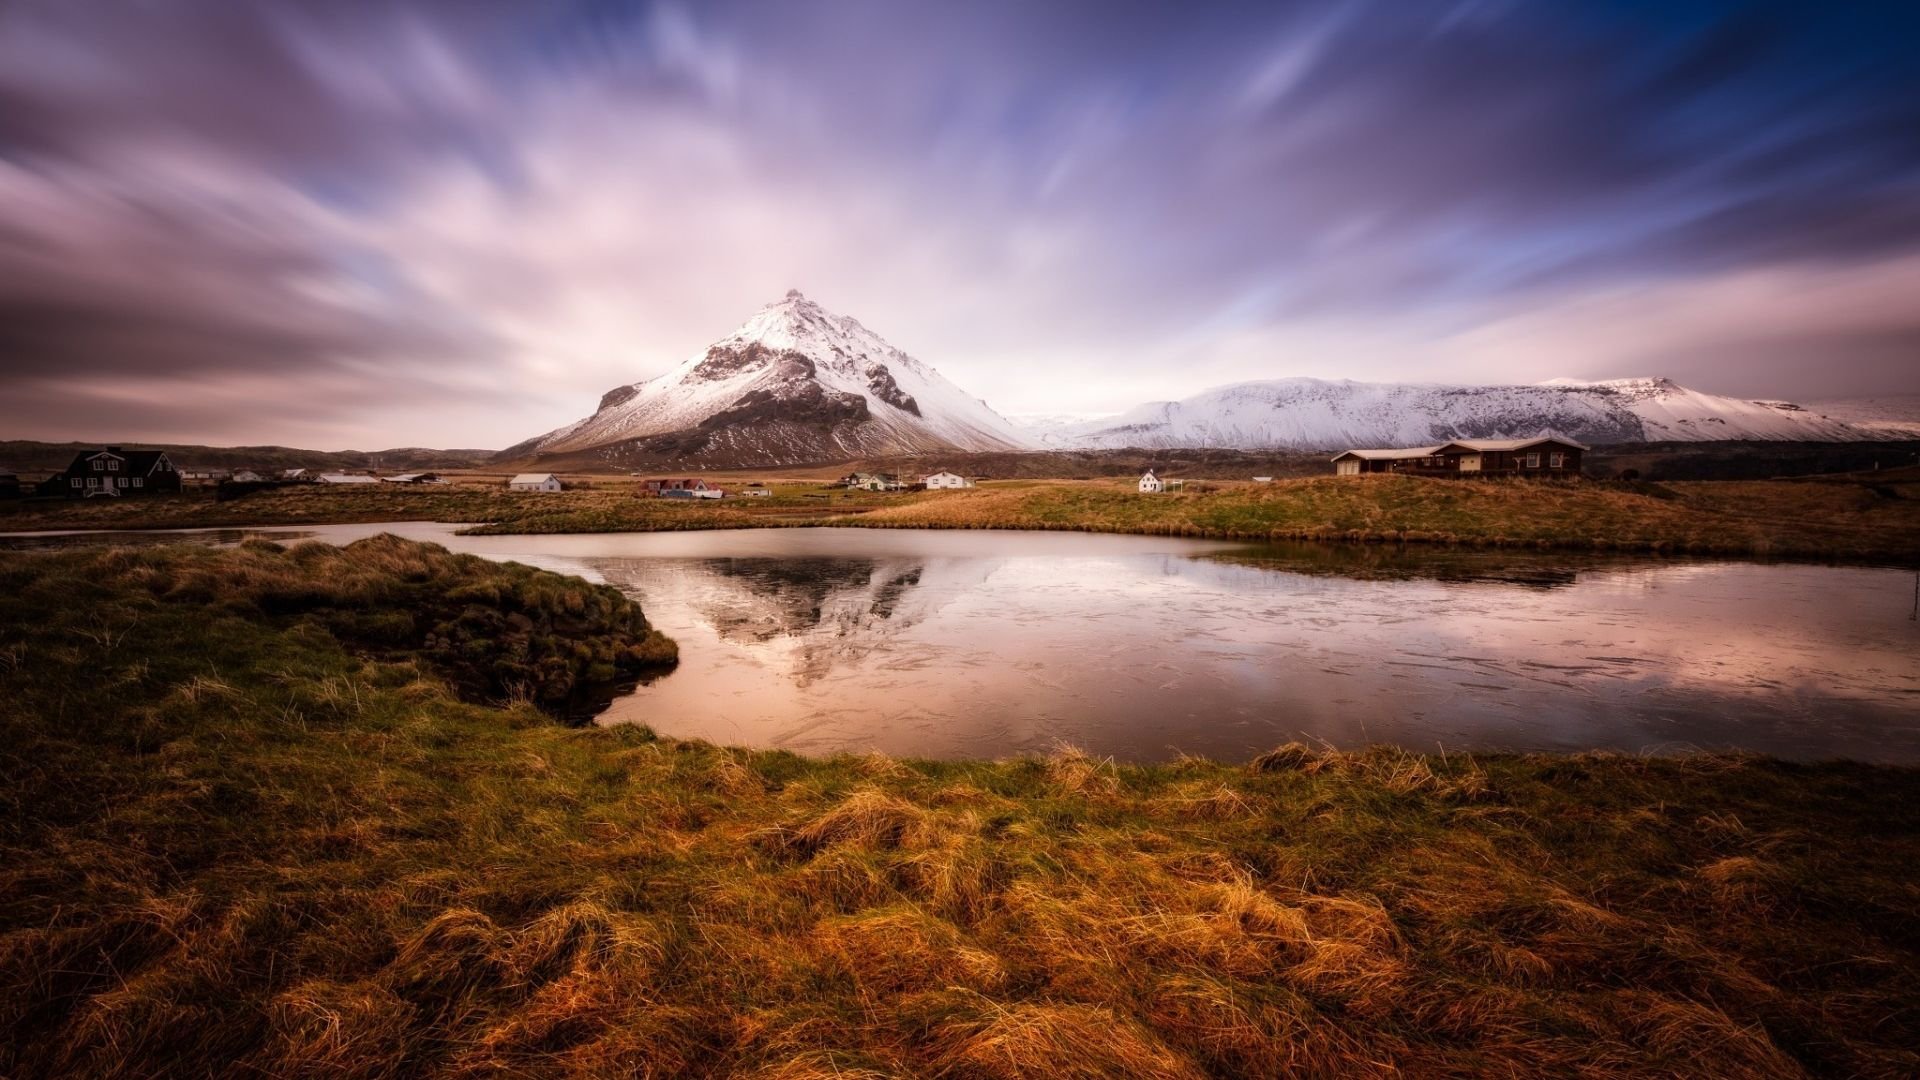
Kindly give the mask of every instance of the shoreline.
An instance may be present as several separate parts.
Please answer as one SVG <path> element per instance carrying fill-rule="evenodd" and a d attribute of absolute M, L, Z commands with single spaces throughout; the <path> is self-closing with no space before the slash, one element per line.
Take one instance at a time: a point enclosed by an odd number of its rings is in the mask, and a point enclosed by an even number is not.
<path fill-rule="evenodd" d="M 225 521 L 207 524 L 119 527 L 0 529 L 0 541 L 122 534 L 149 536 L 225 531 L 259 531 L 367 524 L 426 524 L 458 526 L 458 534 L 477 536 L 605 535 L 769 529 L 846 528 L 907 531 L 976 531 L 1070 533 L 1164 537 L 1237 543 L 1304 543 L 1337 547 L 1376 548 L 1405 547 L 1432 550 L 1497 551 L 1712 559 L 1768 564 L 1828 565 L 1920 570 L 1920 548 L 1837 551 L 1788 548 L 1761 550 L 1736 545 L 1654 539 L 1615 541 L 1602 538 L 1558 538 L 1466 537 L 1415 530 L 1356 531 L 1272 530 L 1265 532 L 1196 529 L 1178 526 L 1113 527 L 1104 525 L 1042 522 L 991 524 L 865 521 L 856 514 L 806 520 L 692 521 L 599 528 L 551 528 L 515 522 L 479 522 L 427 517 L 391 518 L 347 515 L 308 519 Z"/>
<path fill-rule="evenodd" d="M 410 521 L 462 524 L 477 535 L 584 534 L 746 528 L 838 527 L 1111 533 L 1246 542 L 1293 541 L 1350 545 L 1423 545 L 1477 549 L 1679 555 L 1920 567 L 1920 479 L 1675 482 L 1670 484 L 1491 480 L 1468 482 L 1391 477 L 1325 478 L 1220 485 L 1180 494 L 1142 495 L 1115 481 L 997 481 L 963 491 L 887 494 L 841 491 L 810 482 L 777 484 L 771 498 L 704 502 L 636 498 L 625 483 L 553 493 L 516 493 L 460 483 L 436 490 L 337 491 L 308 487 L 265 490 L 224 502 L 201 494 L 124 502 L 0 504 L 0 531 L 45 534 L 80 531 L 257 528 Z"/>
<path fill-rule="evenodd" d="M 1195 758 L 1127 766 L 1070 749 L 997 761 L 803 755 L 661 738 L 644 724 L 566 727 L 538 706 L 607 665 L 668 658 L 640 610 L 609 587 L 388 536 L 347 545 L 97 547 L 0 559 L 0 937 L 0 1071 L 20 1077 L 136 1073 L 305 1075 L 523 1073 L 791 1076 L 939 1075 L 967 1062 L 982 1076 L 1046 1075 L 1069 1057 L 1090 1074 L 1178 1078 L 1254 1074 L 1280 1061 L 1314 1075 L 1910 1075 L 1920 1069 L 1920 899 L 1910 885 L 1920 850 L 1920 767 L 1732 755 L 1436 754 L 1282 746 L 1237 765 Z"/>

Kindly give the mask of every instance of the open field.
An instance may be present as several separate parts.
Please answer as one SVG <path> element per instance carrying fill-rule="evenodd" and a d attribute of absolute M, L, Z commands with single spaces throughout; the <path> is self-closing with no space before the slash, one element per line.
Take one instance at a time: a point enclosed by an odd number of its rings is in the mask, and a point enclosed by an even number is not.
<path fill-rule="evenodd" d="M 1136 476 L 1147 468 L 1191 478 L 1239 481 L 1258 475 L 1297 479 L 1331 474 L 1331 450 L 1132 449 L 1011 451 L 888 456 L 757 469 L 720 469 L 670 460 L 645 467 L 654 475 L 692 475 L 744 479 L 828 481 L 854 470 L 918 475 L 945 469 L 966 475 L 1010 479 L 1091 479 Z M 1611 479 L 1630 469 L 1646 480 L 1755 480 L 1910 467 L 1920 460 L 1920 440 L 1879 442 L 1821 443 L 1726 441 L 1609 444 L 1594 447 L 1585 457 L 1588 476 Z M 596 454 L 586 453 L 535 461 L 499 461 L 490 450 L 401 448 L 378 451 L 316 451 L 273 446 L 239 447 L 126 443 L 128 447 L 163 449 L 180 469 L 245 468 L 275 472 L 287 468 L 408 471 L 431 470 L 473 482 L 500 482 L 517 471 L 552 471 L 608 482 L 629 480 L 629 467 L 614 468 Z M 15 469 L 32 481 L 66 467 L 76 453 L 92 444 L 0 440 L 0 467 Z"/>
<path fill-rule="evenodd" d="M 683 501 L 634 497 L 631 481 L 607 478 L 560 494 L 510 493 L 497 485 L 465 484 L 351 490 L 301 486 L 262 491 L 222 503 L 203 493 L 141 499 L 0 504 L 0 529 L 172 528 L 409 520 L 489 523 L 478 531 L 494 533 L 604 532 L 831 524 L 905 528 L 1061 529 L 1255 539 L 1421 542 L 1911 562 L 1920 559 L 1920 471 L 1904 469 L 1855 476 L 1784 481 L 1638 483 L 1431 480 L 1384 476 L 1282 480 L 1270 484 L 1220 483 L 1181 493 L 1142 497 L 1128 480 L 991 482 L 966 491 L 879 494 L 833 490 L 811 482 L 779 482 L 772 498 Z"/>
<path fill-rule="evenodd" d="M 569 729 L 470 673 L 525 664 L 511 633 L 418 636 L 462 609 L 417 616 L 423 591 L 512 598 L 576 665 L 635 637 L 637 615 L 585 584 L 383 538 L 344 550 L 164 547 L 0 556 L 0 1073 L 12 1077 L 197 1075 L 1044 1076 L 1913 1076 L 1920 1068 L 1919 772 L 1722 758 L 1436 758 L 1284 748 L 1250 763 L 1123 767 L 1071 753 L 994 763 L 805 758 L 658 739 L 642 727 Z"/>

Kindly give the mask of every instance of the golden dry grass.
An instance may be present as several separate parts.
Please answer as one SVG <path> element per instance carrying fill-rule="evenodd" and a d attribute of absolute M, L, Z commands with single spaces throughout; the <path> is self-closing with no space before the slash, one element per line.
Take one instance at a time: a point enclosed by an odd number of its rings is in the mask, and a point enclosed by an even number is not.
<path fill-rule="evenodd" d="M 475 531 L 494 533 L 565 533 L 836 525 L 891 528 L 1072 530 L 1235 539 L 1410 543 L 1902 561 L 1920 560 L 1920 484 L 1911 479 L 1638 483 L 1487 480 L 1467 481 L 1368 476 L 1291 479 L 1268 484 L 1213 484 L 1213 490 L 1142 496 L 1129 480 L 1039 480 L 990 483 L 965 491 L 882 494 L 831 491 L 814 484 L 780 484 L 772 498 L 718 502 L 637 498 L 620 484 L 552 494 L 512 493 L 479 485 L 339 491 L 308 486 L 266 491 L 224 504 L 200 497 L 0 505 L 0 529 L 145 528 L 419 520 L 488 523 Z"/>
<path fill-rule="evenodd" d="M 1248 764 L 1123 765 L 1072 751 L 995 763 L 822 759 L 658 739 L 642 727 L 564 729 L 530 707 L 464 701 L 430 655 L 361 647 L 312 620 L 241 605 L 170 602 L 154 583 L 187 579 L 208 553 L 165 548 L 0 560 L 0 697 L 0 1076 L 283 1076 L 1198 1077 L 1261 1076 L 1906 1077 L 1920 1073 L 1919 775 L 1914 770 L 1739 758 L 1469 757 L 1283 747 Z M 440 556 L 423 545 L 377 547 L 355 594 L 374 598 Z M 298 560 L 256 547 L 233 558 Z"/>

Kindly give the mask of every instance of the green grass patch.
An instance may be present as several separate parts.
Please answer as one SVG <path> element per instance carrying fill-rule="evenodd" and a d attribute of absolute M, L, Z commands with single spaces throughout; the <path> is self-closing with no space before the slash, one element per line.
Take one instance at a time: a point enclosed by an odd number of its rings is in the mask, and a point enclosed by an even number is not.
<path fill-rule="evenodd" d="M 1920 1072 L 1919 774 L 1910 769 L 1733 758 L 1467 757 L 1281 748 L 1252 762 L 1123 766 L 1073 753 L 998 762 L 804 757 L 656 738 L 646 727 L 569 728 L 467 673 L 561 656 L 579 672 L 618 647 L 645 643 L 641 616 L 585 583 L 384 538 L 342 549 L 149 547 L 0 559 L 0 1074 L 12 1077 L 204 1075 L 961 1076 L 1910 1076 Z M 474 606 L 525 615 L 552 651 L 492 631 L 439 633 Z"/>
<path fill-rule="evenodd" d="M 267 490 L 222 503 L 206 495 L 52 503 L 0 503 L 0 529 L 219 527 L 417 520 L 475 523 L 471 531 L 484 534 L 581 533 L 828 525 L 897 528 L 1073 530 L 1232 539 L 1445 544 L 1920 563 L 1920 483 L 1856 481 L 1569 482 L 1499 479 L 1445 480 L 1371 476 L 1297 478 L 1268 484 L 1226 483 L 1180 493 L 1142 495 L 1126 480 L 1026 480 L 987 483 L 972 490 L 884 494 L 835 490 L 816 483 L 780 483 L 769 498 L 682 500 L 639 497 L 625 484 L 548 493 L 516 493 L 477 484 L 340 490 L 306 485 Z"/>

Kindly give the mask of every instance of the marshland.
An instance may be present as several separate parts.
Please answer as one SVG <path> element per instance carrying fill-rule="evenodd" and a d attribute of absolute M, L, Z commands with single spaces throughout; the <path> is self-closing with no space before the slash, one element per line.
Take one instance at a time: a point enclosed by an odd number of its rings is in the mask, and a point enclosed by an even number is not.
<path fill-rule="evenodd" d="M 678 652 L 628 596 L 579 579 L 382 535 L 348 544 L 89 546 L 0 557 L 0 715 L 5 811 L 0 817 L 0 1071 L 13 1076 L 277 1075 L 1200 1076 L 1280 1075 L 1905 1076 L 1920 1068 L 1920 907 L 1910 869 L 1920 852 L 1920 773 L 1901 767 L 1727 755 L 1436 753 L 1292 744 L 1233 761 L 1186 756 L 1140 765 L 1064 747 L 991 761 L 757 750 L 660 736 L 671 715 L 575 727 L 555 708 L 580 681 L 663 671 Z"/>
<path fill-rule="evenodd" d="M 0 0 L 0 1080 L 718 1079 L 723 1080 L 1681 1080 L 1920 1077 L 1920 138 L 1920 5 L 1741 2 L 919 3 Z"/>
<path fill-rule="evenodd" d="M 482 533 L 583 533 L 796 526 L 1079 531 L 1237 539 L 1274 539 L 1681 553 L 1913 563 L 1920 554 L 1920 472 L 1906 468 L 1785 480 L 1723 481 L 1439 482 L 1404 476 L 1294 477 L 1263 484 L 1240 481 L 1199 481 L 1186 491 L 1142 498 L 1129 478 L 1007 480 L 983 483 L 973 490 L 887 493 L 848 491 L 819 478 L 773 478 L 770 498 L 707 501 L 636 497 L 636 482 L 624 476 L 587 477 L 558 493 L 507 491 L 497 477 L 477 476 L 438 486 L 380 485 L 343 489 L 314 485 L 278 486 L 223 500 L 210 491 L 130 499 L 0 501 L 0 531 L 197 528 L 423 520 L 469 524 Z M 725 475 L 714 482 L 730 485 L 766 479 L 756 474 Z"/>

